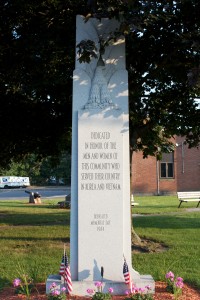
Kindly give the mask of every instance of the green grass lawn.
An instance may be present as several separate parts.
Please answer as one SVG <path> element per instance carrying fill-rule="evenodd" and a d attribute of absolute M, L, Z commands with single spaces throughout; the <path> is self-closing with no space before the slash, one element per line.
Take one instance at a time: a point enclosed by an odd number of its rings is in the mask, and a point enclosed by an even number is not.
<path fill-rule="evenodd" d="M 140 237 L 146 237 L 163 243 L 169 247 L 169 250 L 161 253 L 137 254 L 133 255 L 133 267 L 142 274 L 151 274 L 155 280 L 163 280 L 165 274 L 170 270 L 179 276 L 183 277 L 185 281 L 199 288 L 200 288 L 200 223 L 200 212 L 196 208 L 197 203 L 183 203 L 181 208 L 177 208 L 179 203 L 176 196 L 151 196 L 147 197 L 135 197 L 135 201 L 139 203 L 139 206 L 137 206 L 132 209 L 133 214 L 144 214 L 147 216 L 133 217 L 133 225 L 136 232 Z M 188 212 L 186 208 L 194 208 L 193 212 Z M 152 214 L 156 214 L 156 216 L 152 216 Z"/>
<path fill-rule="evenodd" d="M 0 256 L 0 287 L 10 284 L 14 278 L 18 277 L 19 268 L 23 267 L 30 276 L 35 277 L 38 282 L 46 281 L 49 274 L 54 274 L 58 273 L 63 252 L 63 244 L 67 243 L 67 250 L 69 255 L 69 245 L 70 233 L 69 229 L 70 211 L 66 209 L 61 209 L 57 208 L 56 203 L 64 199 L 48 200 L 43 200 L 41 205 L 31 205 L 25 200 L 0 200 L 0 247 L 1 251 Z M 151 274 L 155 280 L 164 280 L 165 273 L 170 270 L 194 286 L 200 288 L 200 259 L 199 255 L 200 235 L 200 212 L 196 211 L 192 212 L 188 212 L 186 208 L 195 207 L 196 203 L 184 204 L 178 210 L 178 199 L 174 196 L 157 196 L 153 197 L 135 197 L 135 201 L 140 205 L 132 209 L 132 214 L 144 214 L 147 216 L 141 216 L 133 217 L 133 223 L 135 230 L 140 237 L 147 237 L 157 241 L 165 243 L 170 249 L 160 253 L 133 254 L 133 267 L 142 274 Z M 156 217 L 151 215 L 156 213 Z"/>
<path fill-rule="evenodd" d="M 26 273 L 32 273 L 31 276 L 37 271 L 37 281 L 45 281 L 49 274 L 56 274 L 58 273 L 63 252 L 63 244 L 66 243 L 69 245 L 69 227 L 70 211 L 65 209 L 58 209 L 56 203 L 59 201 L 64 199 L 57 199 L 55 200 L 44 200 L 42 205 L 31 205 L 26 202 L 28 200 L 0 201 L 0 247 L 1 251 L 0 256 L 0 287 L 8 283 L 8 284 L 15 278 L 19 276 L 18 272 L 20 267 L 24 267 Z M 68 246 L 66 250 L 70 250 Z"/>

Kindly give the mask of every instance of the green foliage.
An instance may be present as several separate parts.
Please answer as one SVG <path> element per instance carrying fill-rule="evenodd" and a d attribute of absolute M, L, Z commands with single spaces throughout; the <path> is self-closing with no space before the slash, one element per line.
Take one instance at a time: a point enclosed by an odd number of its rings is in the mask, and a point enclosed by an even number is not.
<path fill-rule="evenodd" d="M 42 1 L 38 4 L 24 1 L 17 1 L 10 3 L 2 0 L 0 6 L 1 11 L 0 16 L 0 20 L 2 36 L 2 41 L 0 49 L 0 61 L 1 66 L 0 70 L 1 102 L 0 125 L 5 130 L 1 134 L 1 143 L 5 146 L 1 153 L 1 165 L 6 165 L 10 159 L 14 158 L 19 161 L 25 154 L 34 152 L 41 156 L 46 156 L 56 154 L 65 149 L 70 147 L 69 142 L 71 122 L 71 76 L 73 68 L 74 56 L 73 46 L 74 42 L 75 23 L 73 17 L 72 9 L 76 12 L 75 6 L 72 8 L 69 0 L 62 4 L 61 1 L 50 1 Z"/>
<path fill-rule="evenodd" d="M 95 45 L 94 41 L 88 40 L 83 40 L 76 46 L 78 49 L 79 59 L 80 63 L 85 62 L 89 63 L 90 62 L 92 58 L 97 58 L 97 53 L 96 55 L 97 49 Z"/>
<path fill-rule="evenodd" d="M 199 122 L 197 121 L 199 113 L 194 100 L 195 96 L 199 96 L 199 88 L 197 82 L 190 83 L 188 75 L 195 60 L 199 60 L 199 54 L 197 54 L 193 41 L 200 35 L 195 29 L 191 33 L 189 28 L 194 28 L 194 24 L 198 22 L 196 13 L 194 11 L 194 20 L 188 23 L 183 21 L 188 18 L 188 12 L 186 12 L 186 7 L 189 3 L 190 10 L 199 9 L 199 4 L 189 1 L 180 1 L 176 4 L 174 3 L 168 3 L 167 8 L 165 2 L 158 5 L 159 1 L 154 1 L 143 7 L 144 17 L 144 25 L 143 29 L 136 32 L 132 32 L 127 38 L 127 48 L 132 51 L 132 56 L 128 59 L 129 75 L 134 80 L 130 80 L 129 84 L 130 90 L 130 110 L 131 132 L 132 130 L 131 143 L 134 149 L 144 150 L 144 154 L 156 152 L 153 148 L 157 145 L 162 147 L 162 140 L 159 136 L 159 132 L 155 131 L 157 125 L 161 126 L 163 130 L 163 138 L 167 138 L 175 134 L 183 135 L 187 135 L 187 140 L 194 146 L 199 143 L 196 138 L 199 134 Z M 198 129 L 191 129 L 196 126 L 193 123 L 194 119 L 198 124 Z M 186 118 L 186 113 L 187 107 L 189 107 L 189 113 Z M 147 12 L 151 7 L 151 12 L 148 16 Z M 138 99 L 140 94 L 142 101 Z M 193 112 L 193 121 L 191 113 Z"/>
<path fill-rule="evenodd" d="M 182 294 L 182 289 L 184 285 L 183 282 L 183 278 L 181 277 L 175 277 L 174 273 L 170 271 L 170 272 L 167 273 L 165 277 L 167 284 L 166 290 L 171 293 L 174 294 L 174 299 L 176 300 L 180 299 L 179 298 Z"/>
<path fill-rule="evenodd" d="M 60 179 L 63 184 L 69 184 L 71 175 L 71 155 L 66 152 L 62 152 L 59 157 L 52 157 L 52 156 L 39 159 L 35 154 L 30 154 L 25 156 L 20 162 L 16 162 L 12 161 L 6 168 L 0 168 L 0 176 L 26 176 L 30 177 L 31 185 L 35 184 L 40 185 L 49 185 L 51 178 L 55 178 L 54 184 L 60 185 Z"/>
<path fill-rule="evenodd" d="M 49 294 L 47 297 L 48 300 L 63 300 L 67 299 L 66 296 L 66 294 L 54 295 Z"/>
<path fill-rule="evenodd" d="M 13 285 L 15 288 L 15 293 L 18 294 L 22 294 L 26 296 L 26 299 L 30 299 L 31 292 L 34 287 L 34 283 L 32 278 L 28 275 L 27 271 L 24 265 L 20 265 L 18 262 L 17 268 L 18 278 L 15 278 L 13 281 Z"/>
<path fill-rule="evenodd" d="M 132 294 L 125 298 L 127 300 L 153 300 L 153 296 L 149 295 L 151 294 L 147 294 L 135 293 L 137 294 Z"/>
<path fill-rule="evenodd" d="M 95 293 L 92 297 L 93 300 L 108 300 L 112 299 L 112 297 L 110 293 L 95 292 Z"/>
<path fill-rule="evenodd" d="M 199 80 L 199 31 L 200 21 L 199 17 L 200 5 L 199 1 L 188 0 L 172 1 L 90 1 L 88 6 L 84 0 L 72 1 L 51 0 L 36 2 L 1 0 L 0 7 L 1 42 L 0 49 L 0 93 L 1 105 L 0 116 L 1 138 L 0 165 L 6 167 L 11 160 L 20 161 L 26 154 L 33 153 L 40 157 L 52 156 L 57 155 L 62 151 L 70 148 L 71 129 L 72 83 L 72 76 L 77 48 L 75 44 L 76 15 L 80 14 L 86 16 L 86 21 L 93 16 L 101 21 L 102 17 L 116 18 L 122 22 L 118 33 L 111 33 L 110 41 L 121 32 L 126 38 L 127 66 L 129 72 L 129 91 L 131 146 L 133 150 L 143 150 L 145 157 L 149 154 L 156 155 L 157 147 L 162 147 L 167 138 L 176 134 L 185 135 L 191 146 L 196 146 L 199 141 L 200 128 L 199 123 L 199 113 L 193 99 L 198 96 L 200 87 Z M 93 49 L 85 45 L 85 50 L 82 54 L 87 53 L 84 60 L 88 62 L 91 57 L 96 58 L 95 44 Z M 161 139 L 157 125 L 164 129 Z M 103 41 L 103 47 L 107 46 L 108 41 Z"/>

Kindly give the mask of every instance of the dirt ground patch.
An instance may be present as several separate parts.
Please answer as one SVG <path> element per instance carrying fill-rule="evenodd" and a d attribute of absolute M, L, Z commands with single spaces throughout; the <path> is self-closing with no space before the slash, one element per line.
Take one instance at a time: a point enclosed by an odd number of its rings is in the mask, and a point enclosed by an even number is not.
<path fill-rule="evenodd" d="M 170 248 L 168 246 L 163 243 L 157 242 L 157 241 L 145 238 L 141 238 L 141 242 L 135 241 L 134 240 L 134 244 L 132 246 L 132 252 L 135 253 L 157 253 L 166 251 Z"/>
<path fill-rule="evenodd" d="M 156 282 L 155 294 L 153 295 L 154 300 L 173 300 L 174 296 L 166 291 L 166 283 L 164 282 Z M 179 300 L 199 300 L 200 298 L 200 292 L 186 284 L 184 284 L 183 291 L 183 293 Z M 3 300 L 26 300 L 26 296 L 22 295 L 19 296 L 14 294 L 14 289 L 11 287 L 7 287 L 9 288 L 6 288 L 2 291 L 0 291 L 0 299 Z M 42 283 L 37 285 L 37 290 L 35 290 L 32 294 L 30 298 L 30 300 L 46 300 L 48 299 L 46 295 L 45 294 L 45 283 Z M 68 299 L 75 300 L 84 300 L 89 299 L 91 298 L 85 297 L 75 296 L 71 295 L 73 296 L 68 296 Z M 112 300 L 123 300 L 127 297 L 125 296 L 113 296 Z"/>

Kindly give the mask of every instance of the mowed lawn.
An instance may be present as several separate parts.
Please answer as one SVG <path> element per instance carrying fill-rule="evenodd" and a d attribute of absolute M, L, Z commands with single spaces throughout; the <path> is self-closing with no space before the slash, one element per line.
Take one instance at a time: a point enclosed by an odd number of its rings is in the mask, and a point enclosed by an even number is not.
<path fill-rule="evenodd" d="M 49 274 L 56 274 L 58 273 L 63 252 L 63 244 L 66 243 L 69 256 L 70 230 L 70 210 L 66 209 L 59 209 L 56 204 L 62 199 L 50 200 L 43 200 L 41 205 L 28 204 L 27 199 L 21 200 L 0 200 L 0 288 L 11 283 L 14 278 L 19 277 L 19 273 L 21 268 L 38 282 L 45 282 Z M 194 286 L 200 288 L 200 212 L 198 208 L 193 211 L 188 211 L 189 208 L 195 208 L 196 203 L 185 203 L 178 210 L 178 199 L 174 196 L 157 196 L 153 197 L 135 197 L 135 201 L 140 205 L 132 209 L 133 216 L 133 225 L 136 232 L 140 237 L 146 237 L 165 244 L 169 250 L 158 253 L 139 253 L 133 255 L 133 266 L 141 274 L 151 274 L 155 280 L 164 280 L 165 273 L 170 270 Z M 135 213 L 138 217 L 134 217 Z"/>
<path fill-rule="evenodd" d="M 142 274 L 151 274 L 155 280 L 163 280 L 165 275 L 169 270 L 173 271 L 176 275 L 184 278 L 184 280 L 196 287 L 200 288 L 200 208 L 196 209 L 196 202 L 182 204 L 181 208 L 178 208 L 179 201 L 178 201 L 176 196 L 154 196 L 150 197 L 136 197 L 135 201 L 139 203 L 139 207 L 134 207 L 132 211 L 135 214 L 144 214 L 147 216 L 133 217 L 133 223 L 135 230 L 140 237 L 147 237 L 163 243 L 169 247 L 168 250 L 161 253 L 139 254 L 133 255 L 133 262 L 134 268 Z"/>

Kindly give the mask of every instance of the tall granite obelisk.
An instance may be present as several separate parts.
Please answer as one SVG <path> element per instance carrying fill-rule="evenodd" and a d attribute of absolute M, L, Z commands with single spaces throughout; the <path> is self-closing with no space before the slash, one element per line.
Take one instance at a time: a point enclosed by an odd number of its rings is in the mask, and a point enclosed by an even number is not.
<path fill-rule="evenodd" d="M 102 280 L 101 271 L 104 270 L 103 282 L 105 292 L 107 287 L 113 285 L 115 294 L 123 294 L 127 287 L 124 281 L 123 270 L 124 259 L 126 259 L 133 282 L 139 287 L 149 284 L 153 286 L 153 280 L 151 276 L 142 276 L 132 268 L 131 242 L 130 193 L 129 133 L 128 90 L 128 75 L 125 62 L 125 41 L 123 36 L 105 48 L 105 53 L 101 56 L 97 50 L 97 59 L 92 59 L 90 63 L 80 63 L 77 56 L 75 70 L 73 76 L 73 113 L 72 136 L 72 173 L 71 198 L 70 264 L 74 293 L 84 295 L 87 287 L 93 287 L 92 282 Z M 114 20 L 105 19 L 99 20 L 92 18 L 85 23 L 83 16 L 77 16 L 76 44 L 83 40 L 93 40 L 99 50 L 99 43 L 101 39 L 107 40 L 112 32 L 119 28 L 119 23 Z"/>

